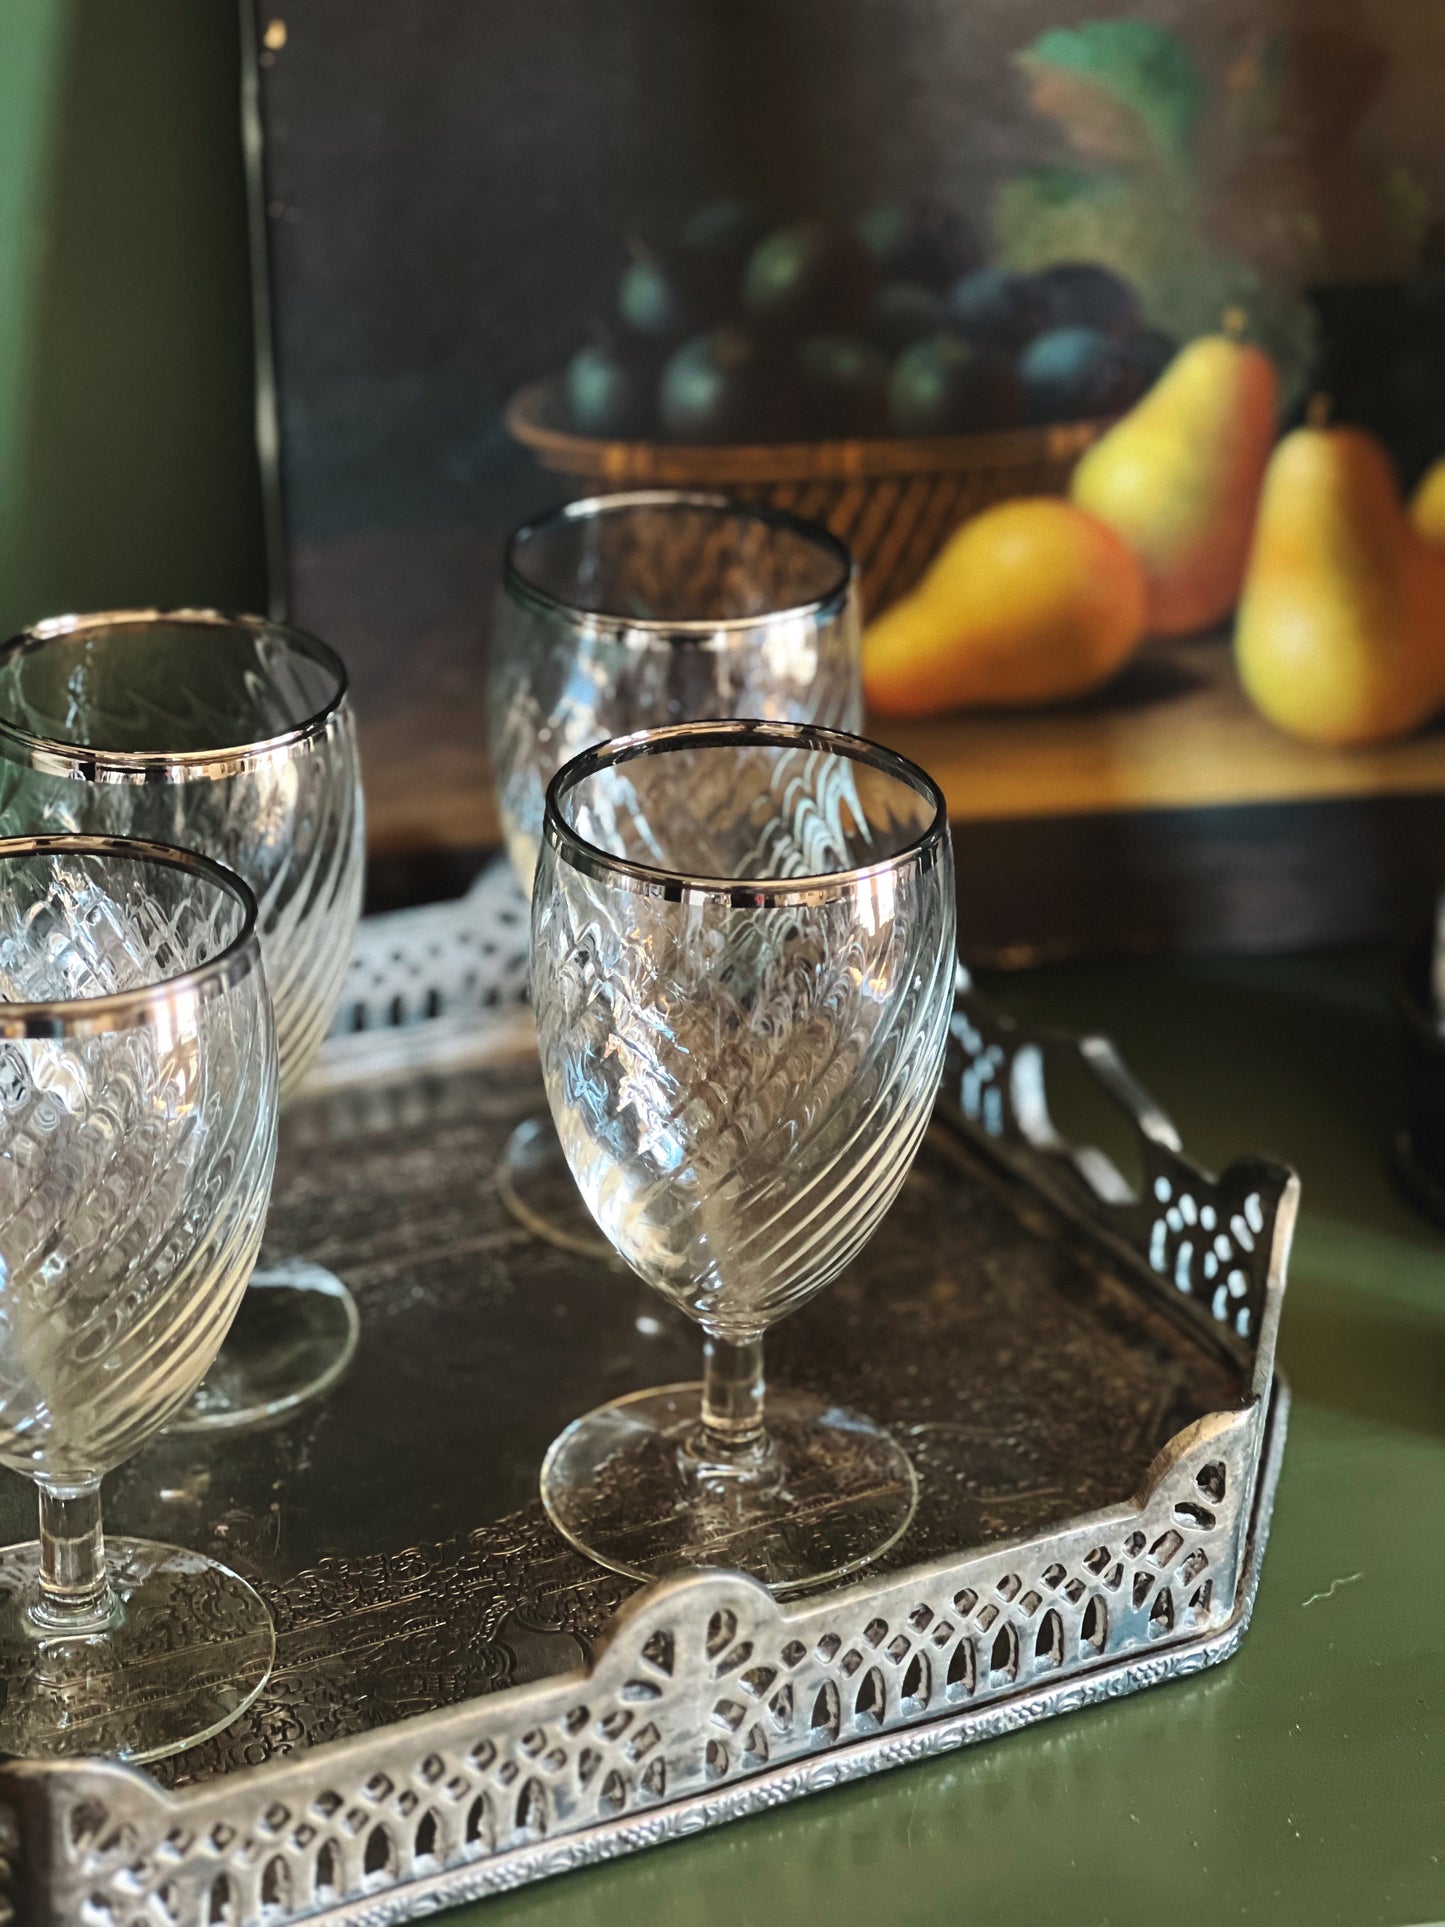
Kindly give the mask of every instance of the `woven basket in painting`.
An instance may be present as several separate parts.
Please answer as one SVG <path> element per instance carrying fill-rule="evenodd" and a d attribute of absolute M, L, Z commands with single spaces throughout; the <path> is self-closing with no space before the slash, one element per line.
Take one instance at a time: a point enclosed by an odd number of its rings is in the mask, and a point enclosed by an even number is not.
<path fill-rule="evenodd" d="M 1013 497 L 1064 492 L 1076 460 L 1106 424 L 1092 420 L 964 436 L 763 444 L 689 445 L 595 439 L 552 425 L 562 419 L 555 383 L 542 381 L 520 390 L 506 410 L 506 428 L 548 470 L 576 484 L 575 493 L 650 487 L 719 490 L 737 498 L 781 508 L 824 524 L 849 545 L 860 569 L 865 610 L 872 614 L 911 590 L 955 527 L 984 508 Z"/>

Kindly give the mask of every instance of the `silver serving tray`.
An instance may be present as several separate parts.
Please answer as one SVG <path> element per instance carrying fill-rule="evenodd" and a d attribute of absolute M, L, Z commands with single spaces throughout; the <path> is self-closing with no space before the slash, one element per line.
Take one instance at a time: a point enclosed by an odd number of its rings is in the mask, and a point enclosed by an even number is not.
<path fill-rule="evenodd" d="M 259 1584 L 278 1620 L 277 1670 L 257 1705 L 218 1739 L 153 1768 L 13 1761 L 0 1768 L 0 1917 L 40 1927 L 214 1927 L 216 1923 L 391 1922 L 665 1840 L 836 1783 L 1200 1669 L 1231 1654 L 1248 1624 L 1283 1441 L 1287 1399 L 1272 1362 L 1299 1184 L 1283 1166 L 1249 1158 L 1206 1177 L 1106 1043 L 1024 1030 L 991 1010 L 961 974 L 944 1095 L 924 1150 L 884 1230 L 845 1277 L 769 1337 L 771 1376 L 832 1394 L 890 1424 L 918 1464 L 923 1498 L 909 1534 L 861 1580 L 782 1604 L 740 1575 L 705 1571 L 641 1588 L 593 1566 L 552 1533 L 535 1494 L 542 1450 L 566 1421 L 621 1390 L 695 1375 L 698 1334 L 628 1273 L 535 1244 L 506 1217 L 490 1176 L 507 1131 L 542 1100 L 524 1007 L 525 910 L 502 874 L 491 871 L 470 898 L 365 924 L 346 1006 L 309 1094 L 286 1119 L 270 1236 L 345 1275 L 362 1307 L 363 1338 L 351 1373 L 323 1403 L 270 1430 L 227 1438 L 163 1437 L 108 1481 L 107 1524 L 215 1551 Z M 15 1479 L 0 1494 L 4 1537 L 32 1532 L 30 1490 Z M 1130 1187 L 1096 1139 L 1137 1167 Z"/>

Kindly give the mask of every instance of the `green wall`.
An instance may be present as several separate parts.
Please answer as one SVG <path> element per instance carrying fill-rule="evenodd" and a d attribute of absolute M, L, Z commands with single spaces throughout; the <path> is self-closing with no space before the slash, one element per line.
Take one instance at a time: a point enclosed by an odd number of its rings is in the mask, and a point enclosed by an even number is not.
<path fill-rule="evenodd" d="M 262 607 L 265 595 L 261 512 L 252 420 L 252 336 L 239 113 L 238 13 L 232 0 L 0 0 L 0 635 L 46 613 L 150 602 Z"/>

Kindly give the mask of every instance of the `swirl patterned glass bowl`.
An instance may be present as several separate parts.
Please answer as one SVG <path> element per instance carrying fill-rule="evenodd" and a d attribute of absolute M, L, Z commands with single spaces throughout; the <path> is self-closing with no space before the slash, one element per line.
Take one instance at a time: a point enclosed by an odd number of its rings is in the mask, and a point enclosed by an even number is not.
<path fill-rule="evenodd" d="M 954 885 L 946 809 L 934 782 L 904 759 L 855 737 L 796 725 L 707 723 L 639 733 L 578 757 L 552 781 L 533 899 L 532 971 L 544 1076 L 558 1135 L 581 1194 L 609 1241 L 640 1276 L 700 1324 L 706 1336 L 703 1382 L 636 1393 L 577 1420 L 549 1449 L 542 1476 L 543 1503 L 564 1535 L 603 1564 L 639 1577 L 702 1564 L 742 1568 L 781 1592 L 833 1579 L 875 1558 L 905 1530 L 917 1500 L 913 1469 L 898 1443 L 865 1417 L 792 1392 L 763 1396 L 762 1339 L 767 1328 L 827 1285 L 868 1240 L 901 1186 L 927 1123 L 941 1072 L 954 984 Z"/>
<path fill-rule="evenodd" d="M 530 891 L 541 839 L 547 786 L 562 764 L 599 742 L 644 728 L 715 718 L 790 720 L 855 731 L 862 721 L 858 602 L 850 555 L 830 532 L 786 513 L 743 506 L 723 497 L 652 490 L 577 501 L 518 529 L 508 545 L 492 640 L 491 747 L 508 850 L 523 888 Z M 546 1119 L 528 1121 L 515 1133 L 498 1178 L 509 1209 L 535 1234 L 588 1255 L 607 1255 L 569 1177 Z"/>
<path fill-rule="evenodd" d="M 262 1233 L 275 1155 L 277 1068 L 273 1022 L 255 936 L 255 899 L 240 880 L 204 857 L 142 842 L 85 836 L 0 839 L 0 1461 L 38 1485 L 40 1541 L 0 1550 L 0 1751 L 29 1756 L 108 1753 L 141 1760 L 177 1750 L 223 1727 L 256 1697 L 270 1672 L 275 1642 L 268 1611 L 248 1584 L 209 1558 L 147 1541 L 102 1540 L 99 1481 L 185 1404 L 213 1360 L 243 1293 Z"/>
<path fill-rule="evenodd" d="M 339 998 L 361 901 L 364 822 L 355 732 L 340 658 L 314 638 L 266 620 L 201 610 L 139 611 L 52 619 L 0 648 L 0 832 L 89 832 L 146 838 L 200 851 L 240 874 L 259 900 L 259 934 L 275 1013 L 283 1101 L 295 1091 L 322 1042 Z M 260 1269 L 214 1370 L 177 1424 L 206 1429 L 273 1417 L 324 1391 L 344 1371 L 357 1342 L 357 1309 L 342 1283 L 318 1267 L 283 1261 Z"/>

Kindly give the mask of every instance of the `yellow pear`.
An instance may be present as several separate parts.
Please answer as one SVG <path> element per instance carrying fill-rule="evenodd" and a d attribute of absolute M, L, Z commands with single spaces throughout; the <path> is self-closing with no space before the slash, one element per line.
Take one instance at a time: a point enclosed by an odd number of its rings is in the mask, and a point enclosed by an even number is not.
<path fill-rule="evenodd" d="M 1268 468 L 1236 631 L 1236 660 L 1245 689 L 1258 708 L 1281 729 L 1307 740 L 1333 746 L 1363 745 L 1408 733 L 1423 724 L 1445 700 L 1445 556 L 1435 552 L 1409 523 L 1386 450 L 1363 429 L 1311 427 L 1299 428 L 1282 440 Z"/>
<path fill-rule="evenodd" d="M 863 640 L 863 680 L 868 702 L 878 714 L 919 716 L 961 707 L 1007 706 L 1062 699 L 1084 693 L 1110 678 L 1133 652 L 1143 633 L 1145 591 L 1139 566 L 1126 546 L 1101 523 L 1060 498 L 1019 498 L 984 511 L 957 530 L 912 595 L 889 607 L 869 628 Z"/>
<path fill-rule="evenodd" d="M 1415 529 L 1434 547 L 1445 549 L 1445 456 L 1435 461 L 1420 480 L 1411 499 L 1409 513 Z"/>
<path fill-rule="evenodd" d="M 1223 334 L 1198 338 L 1179 353 L 1140 402 L 1083 455 L 1074 472 L 1071 498 L 1114 530 L 1138 556 L 1148 585 L 1148 629 L 1156 634 L 1187 634 L 1222 620 L 1236 604 L 1243 577 L 1260 486 L 1277 427 L 1278 383 L 1273 363 L 1261 349 Z"/>

